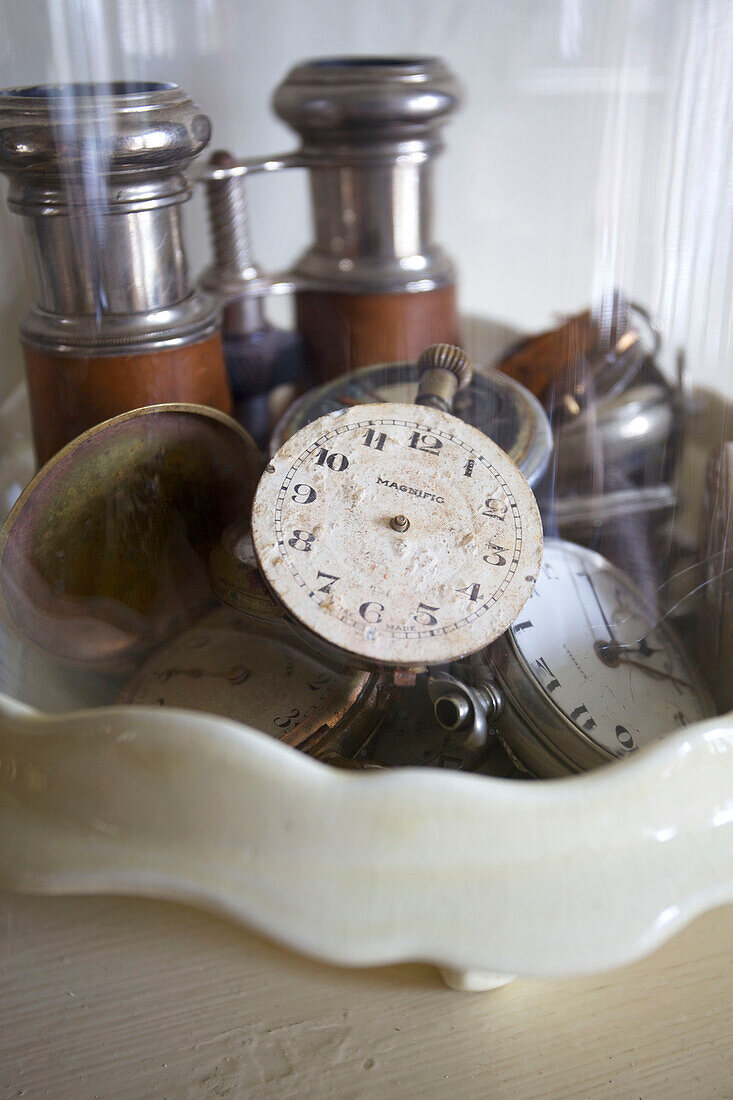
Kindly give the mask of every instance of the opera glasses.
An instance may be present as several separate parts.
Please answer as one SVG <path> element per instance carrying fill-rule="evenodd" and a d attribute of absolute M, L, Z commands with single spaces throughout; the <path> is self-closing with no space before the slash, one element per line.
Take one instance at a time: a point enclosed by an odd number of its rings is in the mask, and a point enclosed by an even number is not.
<path fill-rule="evenodd" d="M 300 136 L 300 148 L 288 154 L 242 159 L 220 152 L 196 176 L 206 184 L 215 259 L 201 281 L 225 298 L 224 331 L 228 365 L 240 419 L 260 442 L 263 432 L 254 403 L 277 383 L 297 380 L 304 358 L 307 383 L 321 382 L 368 364 L 414 360 L 425 346 L 438 342 L 456 343 L 458 336 L 454 267 L 444 250 L 433 241 L 433 165 L 442 147 L 442 128 L 459 103 L 458 83 L 440 58 L 322 58 L 295 67 L 273 93 L 273 110 Z M 288 272 L 269 278 L 262 275 L 253 261 L 246 215 L 246 176 L 298 167 L 309 169 L 314 241 Z M 261 302 L 266 294 L 294 293 L 296 325 L 302 347 L 286 346 L 265 328 Z"/>
<path fill-rule="evenodd" d="M 220 150 L 205 166 L 189 171 L 211 136 L 210 119 L 175 85 L 148 82 L 27 87 L 0 92 L 0 170 L 10 178 L 9 208 L 23 216 L 35 268 L 37 301 L 21 325 L 38 459 L 42 464 L 67 442 L 96 423 L 137 407 L 179 400 L 231 410 L 265 449 L 271 427 L 296 389 L 367 364 L 411 360 L 429 343 L 457 341 L 454 266 L 432 237 L 432 174 L 444 124 L 459 102 L 457 82 L 439 58 L 356 58 L 317 59 L 294 68 L 274 92 L 273 109 L 301 136 L 298 150 L 281 156 L 240 159 Z M 247 174 L 297 167 L 309 169 L 315 241 L 286 274 L 263 276 L 252 258 L 244 188 Z M 196 288 L 188 276 L 180 207 L 190 197 L 192 176 L 206 185 L 214 256 Z M 288 292 L 295 294 L 296 334 L 277 331 L 266 320 L 262 302 L 269 294 Z"/>
<path fill-rule="evenodd" d="M 188 274 L 181 222 L 181 207 L 192 191 L 185 170 L 208 142 L 211 128 L 208 117 L 176 85 L 144 82 L 25 87 L 0 92 L 0 170 L 10 177 L 9 208 L 23 216 L 35 268 L 37 300 L 21 324 L 37 457 L 41 464 L 78 434 L 101 421 L 134 408 L 169 401 L 187 401 L 229 411 L 230 400 L 219 330 L 218 299 L 195 288 Z"/>

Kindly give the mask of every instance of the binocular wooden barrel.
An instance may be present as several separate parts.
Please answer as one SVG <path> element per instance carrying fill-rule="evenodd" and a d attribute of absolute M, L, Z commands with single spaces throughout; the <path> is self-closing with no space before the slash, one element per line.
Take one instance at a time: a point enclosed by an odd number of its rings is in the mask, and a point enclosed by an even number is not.
<path fill-rule="evenodd" d="M 322 382 L 342 374 L 346 371 L 377 363 L 416 359 L 425 346 L 435 343 L 459 343 L 455 285 L 448 285 L 431 291 L 419 293 L 356 294 L 333 292 L 303 291 L 296 294 L 296 322 L 316 382 Z"/>
<path fill-rule="evenodd" d="M 93 426 L 132 409 L 172 402 L 209 406 L 226 413 L 230 411 L 231 400 L 227 383 L 220 335 L 216 333 L 197 343 L 171 349 L 126 355 L 70 358 L 54 355 L 25 343 L 24 350 L 35 450 L 39 464 L 43 464 L 67 443 Z"/>

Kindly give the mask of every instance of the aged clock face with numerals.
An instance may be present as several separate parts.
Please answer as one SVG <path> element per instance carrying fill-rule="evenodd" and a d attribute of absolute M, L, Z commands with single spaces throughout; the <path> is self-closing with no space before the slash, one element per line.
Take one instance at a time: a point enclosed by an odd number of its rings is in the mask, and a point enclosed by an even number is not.
<path fill-rule="evenodd" d="M 257 560 L 270 588 L 298 623 L 331 646 L 364 663 L 415 669 L 448 662 L 483 648 L 507 628 L 532 593 L 542 558 L 542 527 L 535 499 L 526 481 L 505 454 L 483 434 L 452 415 L 422 406 L 387 403 L 355 407 L 319 418 L 292 436 L 272 459 L 260 481 L 253 508 L 252 531 Z"/>
<path fill-rule="evenodd" d="M 577 743 L 598 747 L 605 756 L 622 756 L 666 734 L 712 714 L 712 702 L 677 634 L 621 570 L 591 550 L 560 540 L 547 540 L 540 576 L 532 596 L 507 635 L 527 677 L 564 725 L 558 726 L 547 711 L 538 723 L 539 734 L 556 745 L 570 761 L 574 755 L 573 741 L 562 735 L 569 730 Z M 533 710 L 526 696 L 517 700 L 527 715 Z"/>
<path fill-rule="evenodd" d="M 282 634 L 255 627 L 234 610 L 220 606 L 150 656 L 123 694 L 123 702 L 195 709 L 235 719 L 297 746 L 325 723 L 336 724 L 360 701 L 370 677 L 365 673 L 335 666 L 320 659 L 318 654 L 304 652 L 302 647 L 291 643 Z"/>
<path fill-rule="evenodd" d="M 506 452 L 532 486 L 536 485 L 546 470 L 553 446 L 550 423 L 539 400 L 517 381 L 495 370 L 474 371 L 469 383 L 456 394 L 452 411 L 458 417 L 486 434 Z M 406 403 L 415 397 L 420 371 L 415 363 L 404 362 L 365 367 L 349 372 L 307 392 L 292 405 L 275 430 L 272 441 L 273 453 L 288 438 L 306 424 L 334 411 L 359 404 L 372 404 L 380 402 Z"/>

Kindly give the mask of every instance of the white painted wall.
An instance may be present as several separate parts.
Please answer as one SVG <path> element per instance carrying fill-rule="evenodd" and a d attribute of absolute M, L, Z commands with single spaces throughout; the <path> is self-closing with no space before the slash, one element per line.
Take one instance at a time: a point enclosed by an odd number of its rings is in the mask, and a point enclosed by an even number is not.
<path fill-rule="evenodd" d="M 463 310 L 506 319 L 522 326 L 543 326 L 555 312 L 582 307 L 603 284 L 621 284 L 658 313 L 673 347 L 685 343 L 693 378 L 733 391 L 731 316 L 733 181 L 731 162 L 731 84 L 733 77 L 733 4 L 726 0 L 267 0 L 6 0 L 0 15 L 0 84 L 9 85 L 51 80 L 149 77 L 176 81 L 189 90 L 215 121 L 215 142 L 247 155 L 290 148 L 294 139 L 268 108 L 271 91 L 294 61 L 332 53 L 439 53 L 461 77 L 466 93 L 465 109 L 446 132 L 448 146 L 438 176 L 438 237 L 458 261 Z M 261 262 L 272 269 L 286 265 L 309 240 L 305 179 L 300 172 L 253 180 L 251 190 L 256 247 Z M 20 373 L 15 327 L 29 290 L 17 234 L 4 206 L 0 215 L 0 392 Z M 207 251 L 200 195 L 188 210 L 190 253 L 195 269 L 203 264 Z"/>

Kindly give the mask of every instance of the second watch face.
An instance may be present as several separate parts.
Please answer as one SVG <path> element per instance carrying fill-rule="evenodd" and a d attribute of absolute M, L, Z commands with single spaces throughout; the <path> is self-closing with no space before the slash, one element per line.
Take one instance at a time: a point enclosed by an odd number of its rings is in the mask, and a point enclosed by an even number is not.
<path fill-rule="evenodd" d="M 329 645 L 370 663 L 417 668 L 446 662 L 480 649 L 505 630 L 531 594 L 543 554 L 541 524 L 535 498 L 523 477 L 500 449 L 477 430 L 438 410 L 410 405 L 360 406 L 319 419 L 293 436 L 273 458 L 258 487 L 251 525 L 259 565 L 274 593 L 297 620 Z"/>
<path fill-rule="evenodd" d="M 539 401 L 520 383 L 495 370 L 474 371 L 470 383 L 455 395 L 453 414 L 488 435 L 516 464 L 530 485 L 535 486 L 546 470 L 553 444 L 549 420 Z M 385 403 L 407 403 L 415 399 L 418 381 L 418 369 L 415 363 L 394 363 L 361 368 L 334 379 L 305 393 L 285 415 L 273 438 L 273 453 L 293 434 L 307 424 L 329 413 L 362 404 Z"/>
<path fill-rule="evenodd" d="M 704 718 L 712 709 L 707 693 L 675 632 L 660 618 L 655 608 L 646 606 L 640 593 L 620 570 L 596 553 L 570 543 L 547 540 L 541 574 L 532 597 L 511 628 L 511 641 L 524 667 L 548 701 L 581 736 L 611 756 L 621 756 L 669 732 Z M 544 730 L 549 740 L 552 736 L 550 725 Z"/>
<path fill-rule="evenodd" d="M 234 719 L 293 744 L 299 744 L 322 722 L 334 724 L 346 715 L 369 680 L 368 674 L 334 668 L 314 655 L 304 653 L 301 645 L 288 644 L 282 633 L 272 633 L 257 628 L 230 608 L 218 608 L 159 649 L 146 663 L 125 693 L 124 702 L 201 710 Z"/>

